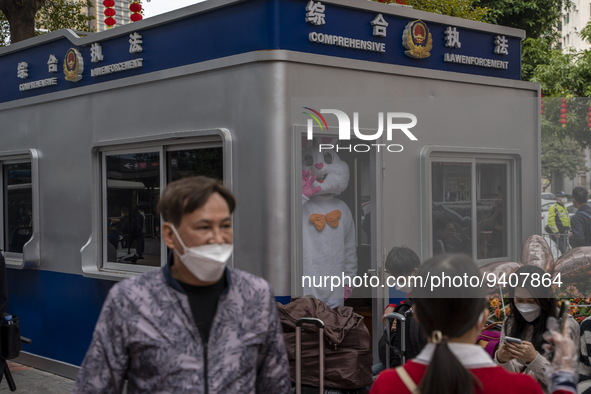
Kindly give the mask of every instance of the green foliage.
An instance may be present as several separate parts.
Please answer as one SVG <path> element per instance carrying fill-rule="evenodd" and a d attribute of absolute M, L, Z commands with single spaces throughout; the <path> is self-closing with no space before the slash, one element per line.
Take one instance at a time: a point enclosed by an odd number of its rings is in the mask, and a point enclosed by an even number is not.
<path fill-rule="evenodd" d="M 542 117 L 542 137 L 555 138 L 563 141 L 569 139 L 577 143 L 578 149 L 585 147 L 591 147 L 591 131 L 588 126 L 588 114 L 591 103 L 591 98 L 584 97 L 574 98 L 567 98 L 567 122 L 563 127 L 560 121 L 560 98 L 554 98 L 544 97 L 544 113 Z"/>
<path fill-rule="evenodd" d="M 551 36 L 555 34 L 555 30 L 560 20 L 562 9 L 570 5 L 570 0 L 476 0 L 476 5 L 487 8 L 489 11 L 485 21 L 492 23 L 510 27 L 525 29 L 527 37 L 534 38 L 539 38 L 545 36 Z"/>
<path fill-rule="evenodd" d="M 591 43 L 591 22 L 588 22 L 584 28 L 583 28 L 579 34 L 580 34 L 581 38 L 588 42 L 589 43 Z"/>
<path fill-rule="evenodd" d="M 563 97 L 568 96 L 584 96 L 583 92 L 586 90 L 584 81 L 579 78 L 579 68 L 577 64 L 580 56 L 575 53 L 563 53 L 558 50 L 552 50 L 547 53 L 546 64 L 539 64 L 534 70 L 533 75 L 531 80 L 540 83 L 545 96 Z"/>
<path fill-rule="evenodd" d="M 81 13 L 83 7 L 92 7 L 91 0 L 47 0 L 38 12 L 36 16 L 36 28 L 39 35 L 48 31 L 53 31 L 66 28 L 76 30 L 87 31 L 90 29 L 89 22 L 95 18 Z"/>
<path fill-rule="evenodd" d="M 544 37 L 542 38 L 526 38 L 522 43 L 522 65 L 521 74 L 523 80 L 532 80 L 535 70 L 539 65 L 548 64 L 549 60 L 549 54 L 552 50 L 552 39 L 548 37 Z"/>
<path fill-rule="evenodd" d="M 411 6 L 415 9 L 467 19 L 492 23 L 525 30 L 527 37 L 536 38 L 547 36 L 555 38 L 556 31 L 561 15 L 561 10 L 571 4 L 571 0 L 405 0 L 405 3 Z M 394 0 L 376 0 L 385 3 L 394 3 Z"/>
<path fill-rule="evenodd" d="M 406 0 L 406 3 L 415 9 L 446 15 L 477 21 L 485 21 L 488 10 L 482 7 L 474 6 L 474 0 Z"/>
<path fill-rule="evenodd" d="M 560 122 L 561 107 L 562 101 L 560 97 L 544 97 L 544 113 L 542 117 L 542 131 L 541 135 L 542 157 L 541 163 L 542 167 L 542 176 L 549 178 L 554 174 L 560 174 L 571 179 L 575 177 L 578 171 L 587 170 L 581 148 L 591 146 L 591 131 L 587 125 L 587 116 L 588 108 L 591 104 L 591 98 L 567 98 L 567 121 L 563 128 Z"/>
<path fill-rule="evenodd" d="M 36 15 L 36 20 L 35 33 L 38 35 L 61 29 L 70 29 L 84 31 L 89 31 L 90 27 L 89 22 L 95 18 L 82 13 L 84 7 L 89 7 L 93 5 L 90 0 L 46 0 L 44 4 L 39 10 Z M 4 14 L 0 11 L 0 46 L 7 46 L 10 42 L 10 33 L 9 24 Z"/>
<path fill-rule="evenodd" d="M 8 45 L 10 42 L 9 24 L 8 21 L 5 16 L 1 11 L 0 13 L 0 47 Z"/>
<path fill-rule="evenodd" d="M 574 178 L 579 170 L 586 170 L 584 160 L 580 150 L 580 145 L 569 137 L 565 136 L 562 140 L 552 133 L 547 131 L 542 133 L 542 176 L 550 178 L 557 173 L 572 179 Z"/>
<path fill-rule="evenodd" d="M 545 64 L 539 64 L 533 71 L 531 80 L 540 83 L 544 96 L 545 112 L 542 125 L 542 137 L 546 134 L 561 139 L 568 138 L 576 143 L 581 147 L 591 147 L 591 132 L 588 126 L 588 114 L 591 103 L 591 58 L 591 51 L 573 52 L 563 53 L 558 50 L 550 50 Z M 565 127 L 560 127 L 559 118 L 560 97 L 568 97 L 568 120 Z"/>
<path fill-rule="evenodd" d="M 405 4 L 412 6 L 414 9 L 426 11 L 444 15 L 452 16 L 477 21 L 484 21 L 487 13 L 487 9 L 473 5 L 474 0 L 404 0 Z M 389 3 L 396 3 L 396 0 L 372 0 L 388 4 Z"/>

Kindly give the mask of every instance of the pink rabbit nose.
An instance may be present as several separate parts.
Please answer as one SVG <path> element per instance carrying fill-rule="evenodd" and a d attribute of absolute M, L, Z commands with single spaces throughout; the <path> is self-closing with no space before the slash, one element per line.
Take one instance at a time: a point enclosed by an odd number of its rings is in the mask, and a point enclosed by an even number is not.
<path fill-rule="evenodd" d="M 321 169 L 323 168 L 324 164 L 322 163 L 317 163 L 316 162 L 315 167 L 320 170 Z"/>

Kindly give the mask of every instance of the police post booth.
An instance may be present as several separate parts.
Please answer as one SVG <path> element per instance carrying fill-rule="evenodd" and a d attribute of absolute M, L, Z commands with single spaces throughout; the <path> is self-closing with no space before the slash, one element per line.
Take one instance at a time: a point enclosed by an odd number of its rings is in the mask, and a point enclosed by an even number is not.
<path fill-rule="evenodd" d="M 21 319 L 21 334 L 34 340 L 21 352 L 20 361 L 67 376 L 75 376 L 87 348 L 105 295 L 114 282 L 165 265 L 166 249 L 159 236 L 160 219 L 154 208 L 166 183 L 187 175 L 203 174 L 220 178 L 239 198 L 234 220 L 235 251 L 232 265 L 268 279 L 280 303 L 302 294 L 303 261 L 307 252 L 302 240 L 310 221 L 303 217 L 302 177 L 311 167 L 302 159 L 307 149 L 336 153 L 350 173 L 338 197 L 350 212 L 352 235 L 347 239 L 356 260 L 352 265 L 359 278 L 347 303 L 365 316 L 376 344 L 382 329 L 381 314 L 390 294 L 385 282 L 384 257 L 393 245 L 405 245 L 416 251 L 423 260 L 438 252 L 460 251 L 472 255 L 480 265 L 496 261 L 517 261 L 523 240 L 539 230 L 540 151 L 538 85 L 520 81 L 520 45 L 524 31 L 360 0 L 209 0 L 199 4 L 103 32 L 80 35 L 63 29 L 0 49 L 0 147 L 2 211 L 1 245 L 8 263 L 9 310 Z M 140 229 L 134 235 L 120 225 L 130 216 Z"/>

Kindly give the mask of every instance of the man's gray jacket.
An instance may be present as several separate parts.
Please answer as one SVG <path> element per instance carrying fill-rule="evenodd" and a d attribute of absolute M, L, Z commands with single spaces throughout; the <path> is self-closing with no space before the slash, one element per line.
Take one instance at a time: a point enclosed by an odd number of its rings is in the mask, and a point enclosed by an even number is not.
<path fill-rule="evenodd" d="M 204 345 L 191 313 L 188 298 L 181 286 L 170 274 L 170 266 L 159 269 L 123 281 L 113 286 L 104 304 L 94 332 L 92 342 L 83 362 L 73 393 L 121 393 L 124 380 L 128 380 L 127 393 L 288 393 L 290 389 L 289 367 L 280 323 L 271 288 L 264 279 L 236 269 L 226 269 L 228 286 L 220 298 L 208 343 Z"/>

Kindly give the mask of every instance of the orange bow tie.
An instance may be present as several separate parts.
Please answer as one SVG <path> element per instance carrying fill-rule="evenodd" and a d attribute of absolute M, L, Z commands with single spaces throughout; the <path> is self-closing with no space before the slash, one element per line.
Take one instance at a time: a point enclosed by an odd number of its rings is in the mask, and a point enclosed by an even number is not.
<path fill-rule="evenodd" d="M 322 231 L 325 227 L 326 223 L 328 223 L 330 227 L 335 228 L 338 226 L 341 215 L 341 210 L 334 210 L 325 215 L 319 214 L 314 214 L 310 215 L 310 220 L 318 231 Z"/>

